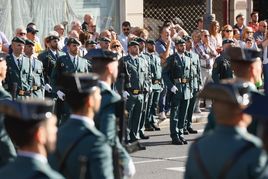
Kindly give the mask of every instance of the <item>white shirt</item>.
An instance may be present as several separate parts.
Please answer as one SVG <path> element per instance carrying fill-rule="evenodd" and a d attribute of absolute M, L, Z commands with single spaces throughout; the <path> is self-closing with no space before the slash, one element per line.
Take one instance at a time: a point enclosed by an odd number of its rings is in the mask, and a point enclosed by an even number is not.
<path fill-rule="evenodd" d="M 82 121 L 86 123 L 91 127 L 94 127 L 95 125 L 94 120 L 89 118 L 85 116 L 78 115 L 74 114 L 71 114 L 70 117 L 72 120 L 78 120 Z"/>
<path fill-rule="evenodd" d="M 48 163 L 47 158 L 44 156 L 38 153 L 26 151 L 22 151 L 18 150 L 18 156 L 29 157 L 29 158 L 33 158 L 40 161 L 40 162 L 44 163 Z"/>
<path fill-rule="evenodd" d="M 110 91 L 111 90 L 111 86 L 106 82 L 104 81 L 100 81 L 100 83 L 104 85 L 105 87 L 106 85 L 106 89 L 107 87 Z"/>
<path fill-rule="evenodd" d="M 118 37 L 118 39 L 120 42 L 123 48 L 124 52 L 124 54 L 127 54 L 128 50 L 128 36 L 125 36 L 122 32 Z"/>

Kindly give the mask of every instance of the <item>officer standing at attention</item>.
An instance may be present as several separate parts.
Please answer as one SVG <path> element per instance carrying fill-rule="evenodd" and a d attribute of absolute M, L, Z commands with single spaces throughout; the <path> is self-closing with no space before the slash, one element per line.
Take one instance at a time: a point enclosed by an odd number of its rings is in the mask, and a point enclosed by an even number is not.
<path fill-rule="evenodd" d="M 43 73 L 43 66 L 42 62 L 37 59 L 37 58 L 33 56 L 34 52 L 34 42 L 33 42 L 30 40 L 26 39 L 25 41 L 25 45 L 24 52 L 26 56 L 30 59 L 30 64 L 32 75 L 33 80 L 32 85 L 32 93 L 31 97 L 34 98 L 44 99 L 44 91 L 45 83 Z"/>
<path fill-rule="evenodd" d="M 0 167 L 4 166 L 6 164 L 11 161 L 13 161 L 16 156 L 16 152 L 13 144 L 6 132 L 4 125 L 4 119 L 2 113 L 0 116 Z M 12 100 L 12 98 L 10 94 L 3 88 L 2 83 L 6 76 L 7 67 L 6 62 L 5 60 L 6 56 L 4 53 L 0 53 L 0 101 L 3 100 Z"/>
<path fill-rule="evenodd" d="M 146 42 L 146 50 L 145 54 L 149 57 L 149 61 L 151 77 L 151 85 L 152 91 L 149 95 L 148 104 L 146 115 L 145 124 L 145 130 L 150 131 L 159 131 L 160 129 L 158 125 L 156 120 L 157 114 L 157 109 L 159 101 L 160 94 L 162 89 L 162 71 L 161 60 L 159 56 L 156 52 L 155 41 L 149 38 Z"/>
<path fill-rule="evenodd" d="M 267 156 L 265 152 L 262 148 L 262 144 L 260 140 L 247 132 L 247 126 L 251 123 L 252 117 L 242 112 L 248 105 L 250 102 L 250 84 L 247 82 L 237 82 L 233 80 L 228 81 L 224 81 L 220 84 L 212 83 L 207 84 L 204 89 L 200 94 L 200 97 L 213 100 L 213 110 L 215 114 L 217 124 L 214 132 L 209 133 L 196 141 L 190 148 L 186 168 L 185 179 L 196 178 L 236 178 L 251 179 L 258 178 L 265 168 L 267 161 Z"/>
<path fill-rule="evenodd" d="M 99 110 L 101 103 L 101 98 L 98 77 L 93 74 L 70 74 L 62 76 L 59 85 L 65 90 L 66 96 L 66 101 L 69 105 L 72 111 L 70 118 L 59 128 L 56 151 L 51 158 L 50 162 L 53 168 L 57 169 L 61 173 L 63 173 L 66 178 L 80 178 L 103 179 L 114 179 L 113 175 L 112 152 L 111 148 L 107 142 L 106 137 L 101 132 L 96 129 L 94 121 L 94 116 Z"/>
<path fill-rule="evenodd" d="M 145 67 L 146 69 L 146 64 L 144 59 L 139 57 L 139 43 L 135 41 L 130 41 L 128 44 L 128 50 L 129 54 L 121 58 L 119 68 L 119 74 L 125 74 L 125 84 L 118 84 L 120 85 L 124 85 L 125 92 L 124 90 L 123 94 L 123 98 L 127 99 L 126 104 L 126 108 L 128 112 L 128 118 L 129 136 L 130 142 L 138 141 L 136 140 L 141 139 L 148 139 L 149 137 L 139 133 L 140 125 L 141 121 L 141 117 L 143 106 L 144 94 L 143 94 L 146 72 Z"/>
<path fill-rule="evenodd" d="M 7 132 L 17 148 L 17 152 L 18 156 L 14 161 L 8 164 L 0 170 L 0 175 L 2 179 L 14 179 L 21 178 L 19 179 L 37 178 L 61 179 L 65 178 L 51 168 L 48 163 L 47 158 L 48 153 L 53 151 L 55 149 L 57 128 L 56 125 L 56 116 L 51 113 L 53 105 L 53 101 L 45 100 L 32 99 L 30 100 L 19 101 L 2 100 L 0 103 L 0 111 L 5 115 L 4 122 Z"/>
<path fill-rule="evenodd" d="M 192 81 L 191 85 L 192 97 L 189 102 L 188 110 L 187 111 L 187 115 L 184 128 L 184 135 L 190 134 L 194 134 L 198 133 L 198 131 L 193 129 L 192 124 L 192 116 L 194 111 L 195 105 L 199 105 L 199 103 L 197 99 L 197 94 L 201 88 L 202 84 L 201 71 L 199 56 L 194 52 L 192 50 L 192 40 L 190 36 L 184 36 L 183 39 L 185 40 L 186 44 L 186 50 L 185 55 L 189 57 L 191 61 L 191 77 Z"/>
<path fill-rule="evenodd" d="M 54 85 L 53 92 L 58 95 L 56 96 L 58 97 L 56 110 L 57 108 L 57 115 L 59 120 L 61 121 L 67 119 L 69 114 L 69 110 L 67 106 L 64 102 L 64 98 L 65 94 L 61 91 L 57 89 L 57 83 L 60 79 L 63 73 L 88 73 L 89 67 L 90 69 L 89 64 L 86 59 L 82 58 L 78 56 L 80 43 L 77 39 L 73 38 L 69 38 L 67 44 L 68 51 L 67 54 L 62 56 L 57 60 L 56 65 L 52 72 L 52 81 L 51 83 L 53 87 Z"/>
<path fill-rule="evenodd" d="M 4 86 L 7 90 L 12 95 L 13 99 L 25 99 L 31 97 L 32 77 L 30 65 L 30 59 L 23 55 L 25 42 L 24 40 L 18 37 L 14 37 L 12 41 L 12 45 L 11 45 L 13 52 L 13 53 L 7 56 L 6 59 L 8 70 L 7 68 L 7 73 Z"/>
<path fill-rule="evenodd" d="M 163 69 L 163 78 L 165 83 L 170 90 L 173 94 L 171 101 L 170 127 L 170 135 L 172 139 L 172 144 L 179 145 L 187 144 L 187 142 L 183 136 L 183 132 L 189 101 L 192 96 L 191 89 L 191 59 L 187 56 L 185 54 L 186 47 L 184 39 L 175 39 L 175 47 L 178 52 L 168 57 L 167 61 L 167 65 Z"/>
<path fill-rule="evenodd" d="M 43 64 L 44 77 L 46 85 L 45 88 L 46 91 L 45 96 L 48 97 L 52 98 L 53 96 L 51 92 L 52 92 L 52 88 L 54 88 L 51 83 L 51 78 L 52 70 L 55 68 L 56 64 L 57 61 L 59 57 L 65 55 L 65 53 L 59 50 L 58 49 L 59 37 L 55 35 L 48 35 L 50 36 L 46 37 L 47 45 L 47 49 L 39 54 L 38 58 Z"/>
<path fill-rule="evenodd" d="M 220 56 L 216 58 L 213 65 L 212 74 L 212 78 L 215 83 L 219 83 L 220 80 L 224 79 L 233 78 L 233 71 L 231 68 L 231 66 L 230 57 L 227 56 L 226 51 L 228 48 L 234 46 L 234 41 L 230 39 L 226 39 L 222 41 L 223 51 Z"/>
<path fill-rule="evenodd" d="M 135 167 L 133 162 L 131 158 L 125 149 L 121 144 L 118 138 L 117 133 L 117 129 L 116 112 L 118 107 L 118 103 L 121 98 L 116 92 L 111 89 L 112 84 L 116 81 L 118 74 L 118 61 L 117 54 L 110 51 L 100 49 L 96 49 L 95 55 L 92 60 L 92 64 L 93 72 L 100 75 L 100 85 L 102 99 L 101 101 L 101 105 L 100 109 L 98 113 L 95 117 L 95 122 L 99 129 L 107 138 L 109 143 L 113 150 L 117 150 L 119 154 L 119 163 L 121 164 L 120 168 L 123 167 L 123 174 L 128 177 L 132 177 L 135 173 Z M 117 160 L 114 157 L 113 160 Z"/>

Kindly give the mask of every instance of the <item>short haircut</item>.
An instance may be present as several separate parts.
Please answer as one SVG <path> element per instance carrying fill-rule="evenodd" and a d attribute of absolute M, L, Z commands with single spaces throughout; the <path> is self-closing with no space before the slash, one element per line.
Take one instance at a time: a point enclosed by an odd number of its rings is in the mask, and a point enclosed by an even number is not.
<path fill-rule="evenodd" d="M 105 59 L 107 60 L 99 59 L 94 59 L 90 62 L 92 62 L 92 72 L 95 73 L 99 74 L 100 75 L 104 74 L 105 70 L 106 70 L 106 66 L 111 62 L 113 61 L 111 60 L 109 60 Z"/>
<path fill-rule="evenodd" d="M 258 14 L 258 12 L 257 11 L 253 11 L 250 15 L 251 17 L 256 14 Z"/>
<path fill-rule="evenodd" d="M 122 24 L 122 26 L 131 26 L 130 22 L 128 21 L 124 21 Z"/>
<path fill-rule="evenodd" d="M 34 136 L 39 126 L 40 127 L 42 123 L 43 125 L 43 120 L 42 122 L 38 121 L 28 121 L 26 122 L 21 120 L 14 117 L 9 116 L 5 116 L 4 121 L 5 128 L 8 134 L 13 142 L 16 146 L 21 147 L 31 145 L 34 143 Z"/>
<path fill-rule="evenodd" d="M 65 96 L 66 101 L 73 112 L 76 112 L 82 109 L 83 109 L 84 106 L 87 99 L 90 95 L 91 94 L 84 93 L 80 93 L 71 91 L 67 91 L 66 94 L 66 98 Z"/>
<path fill-rule="evenodd" d="M 198 17 L 196 21 L 196 23 L 203 22 L 203 17 Z"/>
<path fill-rule="evenodd" d="M 240 13 L 240 15 L 239 13 L 236 17 L 236 20 L 241 17 L 244 16 L 244 15 Z"/>
<path fill-rule="evenodd" d="M 34 22 L 29 22 L 31 23 L 28 23 L 26 27 L 27 27 L 27 28 L 31 26 L 36 25 Z"/>

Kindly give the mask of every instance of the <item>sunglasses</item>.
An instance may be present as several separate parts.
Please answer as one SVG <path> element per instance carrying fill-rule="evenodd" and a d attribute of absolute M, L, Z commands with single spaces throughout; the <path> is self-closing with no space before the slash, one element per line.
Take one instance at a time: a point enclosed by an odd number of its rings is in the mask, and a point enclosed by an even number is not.
<path fill-rule="evenodd" d="M 123 28 L 123 31 L 129 31 L 131 29 L 127 28 Z"/>
<path fill-rule="evenodd" d="M 253 31 L 249 31 L 245 32 L 248 34 L 255 33 Z"/>
<path fill-rule="evenodd" d="M 234 31 L 232 30 L 225 30 L 225 32 L 229 32 L 227 33 Z"/>
<path fill-rule="evenodd" d="M 119 45 L 113 45 L 112 48 L 119 48 L 121 46 Z"/>
<path fill-rule="evenodd" d="M 203 35 L 204 37 L 208 37 L 210 35 Z"/>
<path fill-rule="evenodd" d="M 19 33 L 19 35 L 22 35 L 20 36 L 25 35 L 26 35 L 26 33 Z"/>

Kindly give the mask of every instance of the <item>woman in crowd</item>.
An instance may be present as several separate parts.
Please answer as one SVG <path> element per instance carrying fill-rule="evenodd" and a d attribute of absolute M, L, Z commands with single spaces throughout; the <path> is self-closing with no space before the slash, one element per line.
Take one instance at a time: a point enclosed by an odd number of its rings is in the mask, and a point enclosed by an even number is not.
<path fill-rule="evenodd" d="M 214 46 L 217 52 L 220 53 L 222 50 L 222 37 L 221 35 L 219 22 L 215 20 L 216 21 L 212 21 L 210 27 L 209 31 L 210 35 L 210 40 L 211 42 Z"/>
<path fill-rule="evenodd" d="M 250 38 L 249 39 L 253 38 L 252 40 L 252 44 L 251 48 L 256 49 L 258 49 L 257 45 L 253 37 L 253 35 L 254 33 L 252 28 L 250 27 L 245 27 L 242 33 L 242 41 L 240 41 L 240 47 L 242 48 L 246 48 L 246 39 Z"/>
<path fill-rule="evenodd" d="M 110 44 L 110 49 L 114 52 L 118 53 L 118 58 L 120 59 L 123 55 L 124 51 L 123 53 L 123 48 L 121 44 L 118 40 L 112 40 Z"/>

